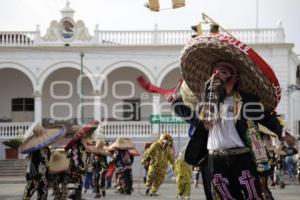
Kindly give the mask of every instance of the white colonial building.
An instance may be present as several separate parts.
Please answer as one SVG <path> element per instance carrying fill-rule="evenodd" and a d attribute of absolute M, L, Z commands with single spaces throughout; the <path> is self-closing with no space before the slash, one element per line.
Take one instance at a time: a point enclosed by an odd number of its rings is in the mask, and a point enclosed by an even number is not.
<path fill-rule="evenodd" d="M 163 88 L 170 88 L 175 87 L 180 78 L 179 57 L 184 44 L 189 40 L 192 33 L 190 30 L 159 30 L 155 28 L 151 31 L 111 31 L 99 30 L 97 25 L 93 33 L 89 32 L 82 20 L 76 21 L 73 17 L 74 11 L 68 5 L 61 11 L 62 17 L 60 21 L 53 20 L 50 25 L 45 35 L 41 35 L 39 27 L 34 31 L 22 31 L 16 32 L 4 31 L 0 32 L 0 136 L 2 140 L 14 137 L 19 133 L 26 130 L 36 122 L 51 124 L 60 121 L 67 121 L 71 123 L 79 123 L 83 117 L 85 122 L 93 118 L 107 123 L 102 123 L 105 137 L 128 136 L 134 138 L 153 138 L 163 131 L 171 132 L 179 142 L 181 135 L 185 141 L 187 137 L 187 124 L 151 124 L 148 117 L 153 114 L 170 114 L 170 107 L 161 96 L 154 95 L 143 90 L 137 82 L 137 76 L 143 76 L 148 81 Z M 227 30 L 233 35 L 253 48 L 272 66 L 280 82 L 282 89 L 282 98 L 277 110 L 288 122 L 288 126 L 295 134 L 299 135 L 300 107 L 299 92 L 288 91 L 289 86 L 296 84 L 296 72 L 299 61 L 292 50 L 293 44 L 285 42 L 284 29 L 280 26 L 272 29 L 257 29 Z M 4 159 L 3 147 L 1 147 L 0 159 Z"/>

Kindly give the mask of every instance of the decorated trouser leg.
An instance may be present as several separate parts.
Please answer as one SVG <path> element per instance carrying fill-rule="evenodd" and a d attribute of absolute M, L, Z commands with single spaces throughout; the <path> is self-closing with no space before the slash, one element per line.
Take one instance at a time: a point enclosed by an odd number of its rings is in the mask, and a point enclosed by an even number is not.
<path fill-rule="evenodd" d="M 106 180 L 106 176 L 107 170 L 104 171 L 103 170 L 100 174 L 100 178 L 101 176 L 100 180 L 100 184 L 101 192 L 103 197 L 106 196 L 105 187 Z"/>
<path fill-rule="evenodd" d="M 270 190 L 269 190 L 267 181 L 268 179 L 268 175 L 260 175 L 260 180 L 262 187 L 262 194 L 264 198 L 264 200 L 274 200 L 274 199 Z"/>
<path fill-rule="evenodd" d="M 62 195 L 62 200 L 63 200 L 67 199 L 68 193 L 68 187 L 67 189 L 68 183 L 68 179 L 67 175 L 64 175 L 63 178 L 61 185 L 61 195 L 62 193 L 61 197 Z"/>
<path fill-rule="evenodd" d="M 66 175 L 61 175 L 61 176 L 59 175 L 55 181 L 53 185 L 54 195 L 54 200 L 66 200 L 67 198 L 68 191 L 67 186 L 67 179 Z"/>
<path fill-rule="evenodd" d="M 206 199 L 209 200 L 213 200 L 212 192 L 211 189 L 212 189 L 211 187 L 211 183 L 210 170 L 208 164 L 208 159 L 206 159 L 206 161 L 205 159 L 201 165 L 201 174 L 203 186 L 205 194 Z"/>
<path fill-rule="evenodd" d="M 126 169 L 124 172 L 124 178 L 125 190 L 126 194 L 131 194 L 132 188 L 132 173 L 131 169 Z"/>
<path fill-rule="evenodd" d="M 118 191 L 119 189 L 120 193 L 124 193 L 126 189 L 125 176 L 124 171 L 120 172 L 119 172 L 118 176 L 119 188 Z"/>
<path fill-rule="evenodd" d="M 59 185 L 59 181 L 60 179 L 58 175 L 55 175 L 55 177 L 53 183 L 53 192 L 54 200 L 59 200 L 61 199 L 61 195 Z"/>
<path fill-rule="evenodd" d="M 74 200 L 81 200 L 82 183 L 82 175 L 80 174 L 76 174 L 76 178 L 74 177 L 76 180 L 75 186 L 75 190 L 69 195 L 69 199 L 70 198 Z"/>
<path fill-rule="evenodd" d="M 47 200 L 48 194 L 48 182 L 46 176 L 42 176 L 40 180 L 39 181 L 37 191 L 37 200 Z"/>
<path fill-rule="evenodd" d="M 96 197 L 100 197 L 101 196 L 100 193 L 100 188 L 99 184 L 100 174 L 99 172 L 95 172 L 94 175 L 94 186 L 96 194 Z"/>
<path fill-rule="evenodd" d="M 32 179 L 30 180 L 28 180 L 26 185 L 25 188 L 23 198 L 23 200 L 29 200 L 37 189 L 38 187 L 38 182 Z"/>
<path fill-rule="evenodd" d="M 248 153 L 240 154 L 236 155 L 222 156 L 214 156 L 210 155 L 209 168 L 212 169 L 212 183 L 215 193 L 216 198 L 225 199 L 234 199 L 241 200 L 246 199 L 259 200 L 263 199 L 261 191 L 261 186 L 260 182 L 259 177 L 256 170 L 256 163 L 252 160 L 252 156 L 250 152 Z"/>

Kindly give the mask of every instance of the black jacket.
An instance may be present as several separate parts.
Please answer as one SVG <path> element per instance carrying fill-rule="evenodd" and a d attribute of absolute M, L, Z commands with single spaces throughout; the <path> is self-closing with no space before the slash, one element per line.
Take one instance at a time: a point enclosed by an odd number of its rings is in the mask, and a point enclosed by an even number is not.
<path fill-rule="evenodd" d="M 252 95 L 243 93 L 239 93 L 240 99 L 240 113 L 239 117 L 236 121 L 235 126 L 238 133 L 241 139 L 247 147 L 246 136 L 246 132 L 248 128 L 247 122 L 249 119 L 257 123 L 259 123 L 265 126 L 269 129 L 277 134 L 279 138 L 281 138 L 282 128 L 275 114 L 275 113 L 268 112 L 264 111 L 262 106 L 259 102 L 258 98 Z M 186 122 L 190 123 L 191 125 L 195 127 L 194 131 L 185 152 L 185 158 L 188 163 L 194 165 L 199 164 L 206 157 L 208 153 L 207 146 L 208 134 L 208 130 L 204 126 L 202 122 L 198 118 L 196 112 L 186 105 L 185 106 L 181 98 L 173 103 L 173 108 L 175 113 L 180 116 L 184 118 Z"/>

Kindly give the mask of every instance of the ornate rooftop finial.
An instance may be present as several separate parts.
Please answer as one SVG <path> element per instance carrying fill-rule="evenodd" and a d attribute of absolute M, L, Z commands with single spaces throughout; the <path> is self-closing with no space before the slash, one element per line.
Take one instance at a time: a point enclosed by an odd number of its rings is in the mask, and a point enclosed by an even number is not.
<path fill-rule="evenodd" d="M 61 10 L 62 18 L 67 17 L 72 18 L 73 20 L 73 16 L 75 12 L 70 6 L 70 4 L 69 0 L 67 0 L 66 3 L 65 7 Z"/>
<path fill-rule="evenodd" d="M 278 28 L 282 28 L 283 26 L 282 25 L 282 21 L 281 20 L 277 20 L 277 26 Z"/>

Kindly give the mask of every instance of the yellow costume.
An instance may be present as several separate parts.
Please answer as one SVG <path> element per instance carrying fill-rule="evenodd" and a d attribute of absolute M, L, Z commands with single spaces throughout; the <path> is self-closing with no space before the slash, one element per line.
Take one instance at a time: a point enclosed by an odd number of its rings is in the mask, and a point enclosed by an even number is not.
<path fill-rule="evenodd" d="M 189 199 L 189 198 L 191 194 L 191 186 L 192 170 L 191 166 L 186 163 L 182 157 L 182 155 L 179 155 L 175 162 L 175 169 L 174 167 L 176 177 L 177 187 L 177 197 L 182 198 Z"/>
<path fill-rule="evenodd" d="M 163 134 L 158 141 L 155 141 L 145 152 L 142 159 L 142 164 L 149 162 L 149 166 L 147 176 L 146 185 L 147 189 L 146 194 L 147 194 L 147 196 L 150 191 L 150 195 L 156 195 L 156 193 L 159 187 L 163 182 L 167 171 L 168 163 L 169 162 L 172 166 L 173 168 L 173 161 L 172 148 L 171 150 L 173 140 L 171 136 L 168 134 Z"/>

